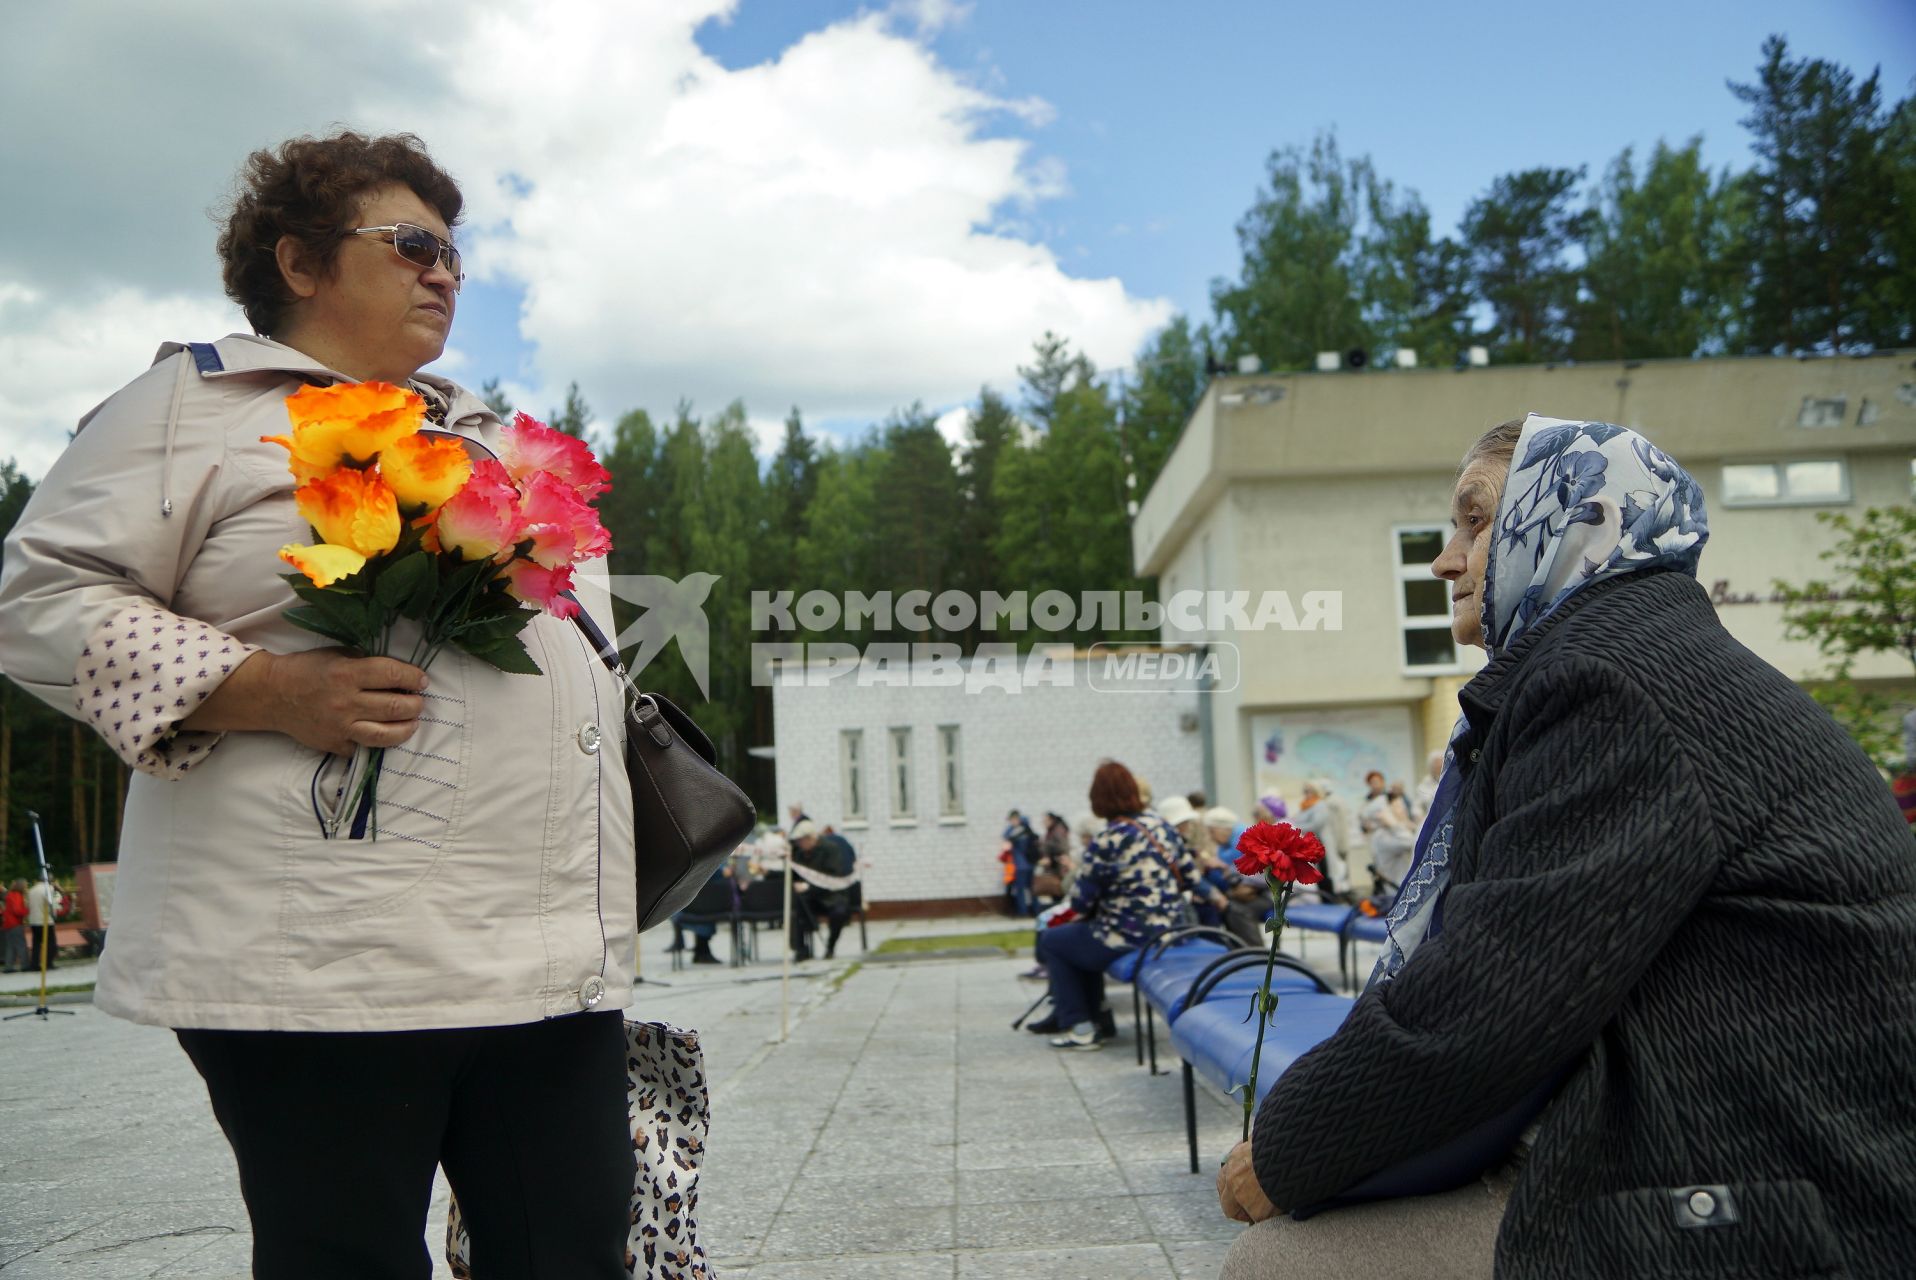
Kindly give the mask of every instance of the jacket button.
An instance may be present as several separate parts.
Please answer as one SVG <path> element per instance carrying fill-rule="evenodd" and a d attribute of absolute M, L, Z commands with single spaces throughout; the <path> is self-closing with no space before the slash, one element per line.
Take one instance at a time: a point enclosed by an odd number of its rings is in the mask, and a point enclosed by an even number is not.
<path fill-rule="evenodd" d="M 580 1002 L 583 1008 L 589 1009 L 597 1005 L 604 997 L 606 989 L 603 979 L 596 975 L 589 978 L 583 983 L 579 994 Z"/>
<path fill-rule="evenodd" d="M 1717 1206 L 1714 1197 L 1707 1191 L 1699 1190 L 1692 1193 L 1688 1201 L 1690 1212 L 1700 1219 L 1706 1219 L 1712 1216 Z"/>
<path fill-rule="evenodd" d="M 602 737 L 599 727 L 594 723 L 588 722 L 579 729 L 577 739 L 580 750 L 589 755 L 596 754 L 600 748 Z"/>
<path fill-rule="evenodd" d="M 1479 761 L 1481 753 L 1480 749 L 1472 748 L 1469 753 L 1468 758 L 1470 762 L 1475 763 Z"/>

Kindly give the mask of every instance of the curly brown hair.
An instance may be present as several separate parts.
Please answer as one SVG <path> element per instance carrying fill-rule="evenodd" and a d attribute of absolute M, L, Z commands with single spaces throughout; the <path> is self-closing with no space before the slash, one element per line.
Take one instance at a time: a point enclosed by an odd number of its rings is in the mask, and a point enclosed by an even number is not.
<path fill-rule="evenodd" d="M 295 299 L 282 276 L 273 250 L 283 235 L 302 245 L 307 267 L 329 276 L 363 195 L 394 182 L 408 187 L 439 214 L 449 229 L 459 221 L 464 199 L 455 181 L 432 160 L 421 140 L 410 133 L 372 137 L 345 129 L 323 138 L 304 136 L 250 154 L 240 172 L 239 188 L 217 242 L 225 293 L 242 308 L 255 333 L 271 335 Z"/>

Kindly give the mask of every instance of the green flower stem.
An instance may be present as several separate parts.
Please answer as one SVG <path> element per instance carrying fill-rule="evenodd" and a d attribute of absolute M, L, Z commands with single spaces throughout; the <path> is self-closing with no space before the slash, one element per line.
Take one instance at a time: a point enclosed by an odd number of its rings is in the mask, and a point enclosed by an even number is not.
<path fill-rule="evenodd" d="M 1282 884 L 1267 872 L 1265 877 L 1273 895 L 1275 911 L 1271 926 L 1271 940 L 1264 977 L 1258 997 L 1258 1034 L 1255 1043 L 1249 1079 L 1244 1091 L 1242 1139 L 1249 1141 L 1257 1096 L 1256 1088 L 1262 1047 L 1269 1020 L 1275 1011 L 1278 1002 L 1271 992 L 1271 982 L 1286 917 L 1287 904 L 1295 886 L 1288 883 Z"/>

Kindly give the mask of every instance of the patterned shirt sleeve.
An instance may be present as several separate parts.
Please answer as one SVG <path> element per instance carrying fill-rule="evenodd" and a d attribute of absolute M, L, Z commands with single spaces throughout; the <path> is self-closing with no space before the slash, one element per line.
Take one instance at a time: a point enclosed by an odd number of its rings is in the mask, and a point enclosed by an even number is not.
<path fill-rule="evenodd" d="M 165 779 L 176 779 L 208 755 L 220 740 L 222 733 L 178 729 L 178 723 L 189 716 L 257 646 L 245 644 L 203 622 L 178 615 L 154 605 L 129 605 L 113 615 L 86 639 L 75 672 L 74 696 L 80 716 L 93 725 L 118 756 L 135 769 Z"/>

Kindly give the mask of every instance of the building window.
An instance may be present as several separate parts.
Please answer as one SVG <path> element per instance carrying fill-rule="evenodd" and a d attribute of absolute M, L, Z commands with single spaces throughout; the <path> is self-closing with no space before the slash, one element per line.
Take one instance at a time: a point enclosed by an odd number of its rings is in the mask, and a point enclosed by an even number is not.
<path fill-rule="evenodd" d="M 1813 429 L 1841 428 L 1847 415 L 1847 398 L 1840 397 L 1805 397 L 1801 405 L 1797 422 L 1798 427 Z"/>
<path fill-rule="evenodd" d="M 911 729 L 903 727 L 895 727 L 889 730 L 890 748 L 891 816 L 894 820 L 915 818 L 911 770 Z"/>
<path fill-rule="evenodd" d="M 1842 504 L 1851 499 L 1846 463 L 1839 459 L 1801 460 L 1726 464 L 1722 471 L 1722 501 L 1727 506 Z"/>
<path fill-rule="evenodd" d="M 958 817 L 963 815 L 963 782 L 961 756 L 961 731 L 958 725 L 943 725 L 938 727 L 939 747 L 940 817 Z"/>
<path fill-rule="evenodd" d="M 863 738 L 862 730 L 841 730 L 841 794 L 844 805 L 845 820 L 863 820 L 866 816 L 864 777 Z"/>
<path fill-rule="evenodd" d="M 1396 602 L 1400 624 L 1404 671 L 1411 674 L 1449 674 L 1458 671 L 1458 657 L 1451 630 L 1450 584 L 1431 575 L 1429 566 L 1441 554 L 1450 532 L 1445 525 L 1397 526 L 1393 531 Z"/>

